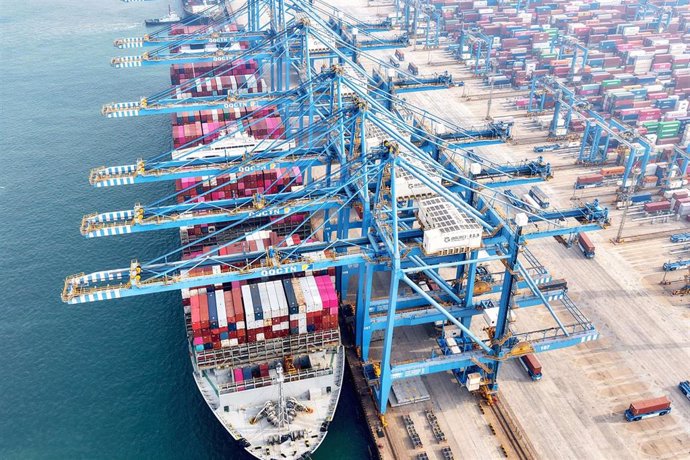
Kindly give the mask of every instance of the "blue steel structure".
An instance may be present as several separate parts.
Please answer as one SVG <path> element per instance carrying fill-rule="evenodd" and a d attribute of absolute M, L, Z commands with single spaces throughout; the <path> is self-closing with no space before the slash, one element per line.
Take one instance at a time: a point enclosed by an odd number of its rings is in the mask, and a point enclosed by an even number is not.
<path fill-rule="evenodd" d="M 286 136 L 236 156 L 208 159 L 169 160 L 167 154 L 126 166 L 95 169 L 90 178 L 94 186 L 115 186 L 203 175 L 209 178 L 286 165 L 298 166 L 308 180 L 300 191 L 257 195 L 247 198 L 169 204 L 183 191 L 146 205 L 135 205 L 132 209 L 85 216 L 81 231 L 87 237 L 120 235 L 204 223 L 226 223 L 198 242 L 253 224 L 254 230 L 268 229 L 288 216 L 305 213 L 311 217 L 298 226 L 311 237 L 298 245 L 236 255 L 222 255 L 221 249 L 243 238 L 242 233 L 199 257 L 177 261 L 189 244 L 144 263 L 134 259 L 129 267 L 67 277 L 61 299 L 72 304 L 150 294 L 216 284 L 336 268 L 336 283 L 343 301 L 352 283 L 356 294 L 355 340 L 364 361 L 371 360 L 372 332 L 382 330 L 381 373 L 374 392 L 381 414 L 385 413 L 393 382 L 405 378 L 453 370 L 464 385 L 475 373 L 481 376 L 480 390 L 487 396 L 496 391 L 503 362 L 530 353 L 557 349 L 597 339 L 599 333 L 563 290 L 542 292 L 538 286 L 552 279 L 525 246 L 526 240 L 596 230 L 608 224 L 608 211 L 595 201 L 567 210 L 524 212 L 511 205 L 500 187 L 549 178 L 551 169 L 541 159 L 516 165 L 498 165 L 420 128 L 429 120 L 413 107 L 389 94 L 393 109 L 381 102 L 381 92 L 352 58 L 362 56 L 353 43 L 343 47 L 326 21 L 309 4 L 296 0 L 285 2 L 285 11 L 298 11 L 300 16 L 293 35 L 283 36 L 291 26 L 244 52 L 243 58 L 274 59 L 276 43 L 295 42 L 286 61 L 300 76 L 296 85 L 287 77 L 277 90 L 262 94 L 237 94 L 230 100 L 202 98 L 174 99 L 166 91 L 133 109 L 112 104 L 104 113 L 109 116 L 130 110 L 145 115 L 224 107 L 247 107 L 247 121 L 263 106 L 276 107 L 283 119 Z M 424 230 L 416 224 L 419 198 L 436 195 L 474 221 L 481 229 L 481 246 L 455 251 L 427 253 L 423 248 Z M 409 362 L 395 362 L 392 353 L 396 328 L 445 320 L 459 329 L 460 354 L 439 355 L 431 351 L 426 359 Z M 532 308 L 545 308 L 553 323 L 542 330 L 523 330 L 510 320 L 512 313 L 528 314 Z M 498 317 L 483 337 L 471 330 L 472 320 L 494 307 Z M 375 297 L 374 274 L 383 274 L 389 285 L 386 299 Z M 420 185 L 417 194 L 401 191 L 406 180 Z M 419 286 L 419 279 L 427 279 L 434 287 L 426 291 Z M 500 268 L 487 277 L 485 264 Z M 315 41 L 325 52 L 311 53 Z M 226 126 L 228 137 L 237 128 Z M 354 208 L 361 210 L 361 217 L 355 217 Z M 483 296 L 498 295 L 492 301 Z"/>
<path fill-rule="evenodd" d="M 668 28 L 673 18 L 674 7 L 682 4 L 679 1 L 665 2 L 663 6 L 657 5 L 652 3 L 648 0 L 641 0 L 636 4 L 637 8 L 635 16 L 635 21 L 648 21 L 649 24 L 656 28 L 656 32 L 662 32 Z"/>
<path fill-rule="evenodd" d="M 562 35 L 558 35 L 552 46 L 552 53 L 555 46 L 558 50 L 558 59 L 571 59 L 571 64 L 568 78 L 570 82 L 578 70 L 584 67 L 588 61 L 589 49 L 577 39 L 573 37 Z"/>
<path fill-rule="evenodd" d="M 468 64 L 474 64 L 472 72 L 476 75 L 486 75 L 490 73 L 492 68 L 491 58 L 493 47 L 493 38 L 485 34 L 478 28 L 470 28 L 466 27 L 461 30 L 456 51 L 456 58 Z M 470 55 L 470 59 L 463 59 L 462 55 Z"/>
<path fill-rule="evenodd" d="M 602 164 L 608 160 L 609 147 L 612 140 L 616 141 L 620 147 L 627 148 L 628 154 L 622 181 L 622 188 L 627 188 L 633 179 L 634 169 L 639 168 L 642 172 L 650 162 L 653 151 L 652 145 L 648 139 L 640 135 L 636 130 L 612 117 L 606 118 L 591 108 L 586 98 L 576 95 L 565 84 L 550 76 L 546 76 L 538 79 L 533 79 L 531 87 L 528 111 L 533 112 L 543 112 L 547 94 L 552 95 L 554 102 L 554 113 L 549 130 L 550 136 L 556 136 L 562 130 L 566 132 L 573 116 L 577 116 L 585 120 L 585 130 L 582 136 L 578 162 L 586 164 Z M 637 181 L 643 180 L 641 174 Z"/>

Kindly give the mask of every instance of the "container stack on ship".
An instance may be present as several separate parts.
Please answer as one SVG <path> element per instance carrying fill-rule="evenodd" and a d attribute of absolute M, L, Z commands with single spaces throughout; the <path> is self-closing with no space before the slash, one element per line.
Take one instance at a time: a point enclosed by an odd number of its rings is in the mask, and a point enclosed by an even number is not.
<path fill-rule="evenodd" d="M 344 361 L 338 326 L 338 298 L 331 275 L 334 270 L 301 273 L 199 287 L 182 291 L 190 354 L 197 386 L 210 408 L 229 433 L 254 456 L 261 458 L 299 458 L 316 450 L 325 437 L 336 408 L 342 382 Z M 174 159 L 215 157 L 219 148 L 225 148 L 224 156 L 241 155 L 253 149 L 255 154 L 262 153 L 261 140 L 284 139 L 284 127 L 277 112 L 271 107 L 260 110 L 251 108 L 219 109 L 177 113 L 172 116 Z M 180 233 L 184 260 L 198 257 L 222 244 L 219 255 L 237 255 L 242 263 L 251 264 L 250 255 L 273 248 L 296 246 L 312 233 L 307 214 L 296 214 L 272 223 L 270 218 L 252 219 L 238 227 L 223 223 L 182 227 Z M 303 174 L 297 166 L 236 174 L 219 175 L 212 178 L 192 177 L 176 180 L 177 202 L 193 203 L 289 192 L 303 187 Z M 264 93 L 268 88 L 261 77 L 257 60 L 215 64 L 188 64 L 171 66 L 171 82 L 175 87 L 189 83 L 187 92 L 176 91 L 177 98 L 225 95 L 235 93 Z M 217 142 L 220 136 L 235 129 L 243 130 L 225 141 Z M 222 270 L 221 265 L 192 271 Z M 193 33 L 195 26 L 187 26 L 185 33 Z M 239 237 L 242 241 L 225 245 Z"/>

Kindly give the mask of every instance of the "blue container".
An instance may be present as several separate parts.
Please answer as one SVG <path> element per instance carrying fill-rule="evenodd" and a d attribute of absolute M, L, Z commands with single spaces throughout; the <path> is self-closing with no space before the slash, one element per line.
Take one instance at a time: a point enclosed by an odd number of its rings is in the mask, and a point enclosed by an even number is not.
<path fill-rule="evenodd" d="M 218 328 L 218 316 L 215 292 L 214 290 L 210 290 L 207 294 L 208 302 L 209 314 L 209 318 L 211 329 Z"/>
<path fill-rule="evenodd" d="M 644 194 L 634 195 L 630 197 L 631 202 L 634 203 L 641 203 L 648 202 L 652 201 L 652 197 L 651 193 L 646 193 Z"/>
<path fill-rule="evenodd" d="M 246 380 L 250 380 L 252 377 L 252 372 L 250 367 L 244 367 L 246 368 L 242 368 L 243 379 Z"/>

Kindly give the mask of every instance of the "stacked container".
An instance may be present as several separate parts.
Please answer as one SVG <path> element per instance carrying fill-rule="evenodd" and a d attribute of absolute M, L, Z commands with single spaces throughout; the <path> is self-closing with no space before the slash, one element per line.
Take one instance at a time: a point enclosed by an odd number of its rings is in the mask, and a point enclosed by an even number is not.
<path fill-rule="evenodd" d="M 247 197 L 251 197 L 257 194 L 271 194 L 288 192 L 303 185 L 303 177 L 299 167 L 280 168 L 264 171 L 259 171 L 251 173 L 227 174 L 204 180 L 197 178 L 184 178 L 176 181 L 177 191 L 184 190 L 177 198 L 178 203 L 187 202 L 199 202 Z"/>

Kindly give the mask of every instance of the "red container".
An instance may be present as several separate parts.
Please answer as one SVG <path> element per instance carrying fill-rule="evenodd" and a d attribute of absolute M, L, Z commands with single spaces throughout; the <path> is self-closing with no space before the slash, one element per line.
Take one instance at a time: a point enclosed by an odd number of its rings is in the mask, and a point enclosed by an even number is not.
<path fill-rule="evenodd" d="M 625 167 L 623 166 L 616 166 L 614 167 L 606 167 L 601 169 L 600 174 L 600 175 L 605 177 L 612 176 L 622 175 L 625 171 Z"/>
<path fill-rule="evenodd" d="M 657 212 L 666 211 L 670 210 L 671 206 L 669 201 L 664 200 L 664 201 L 651 202 L 644 205 L 644 210 L 647 212 Z"/>
<path fill-rule="evenodd" d="M 585 252 L 589 253 L 593 253 L 595 251 L 595 247 L 587 235 L 583 232 L 578 234 L 578 241 L 585 251 Z"/>
<path fill-rule="evenodd" d="M 671 402 L 666 396 L 655 398 L 639 401 L 634 402 L 630 405 L 629 410 L 633 415 L 637 415 L 646 414 L 653 412 L 664 410 L 670 408 Z"/>
<path fill-rule="evenodd" d="M 521 357 L 522 361 L 533 374 L 542 374 L 542 365 L 534 354 L 528 354 Z"/>
<path fill-rule="evenodd" d="M 681 205 L 690 202 L 690 198 L 686 197 L 684 198 L 680 198 L 676 199 L 674 203 L 673 210 L 675 212 L 677 212 Z"/>
<path fill-rule="evenodd" d="M 603 176 L 600 174 L 595 174 L 593 175 L 583 176 L 579 176 L 577 179 L 577 183 L 580 184 L 593 184 L 601 182 L 603 180 Z"/>

